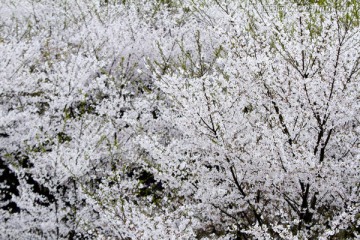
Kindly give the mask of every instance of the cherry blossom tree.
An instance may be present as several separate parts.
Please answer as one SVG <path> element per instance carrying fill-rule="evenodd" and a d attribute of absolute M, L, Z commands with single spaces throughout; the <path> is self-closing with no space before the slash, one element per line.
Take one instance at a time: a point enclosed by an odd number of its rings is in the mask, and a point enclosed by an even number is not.
<path fill-rule="evenodd" d="M 155 84 L 159 87 L 165 99 L 159 106 L 162 119 L 179 131 L 165 143 L 163 133 L 149 134 L 139 137 L 139 142 L 150 154 L 152 161 L 149 165 L 161 181 L 166 183 L 185 199 L 185 204 L 196 209 L 194 217 L 201 220 L 200 229 L 205 229 L 209 223 L 217 236 L 227 232 L 238 238 L 300 238 L 355 237 L 358 227 L 359 197 L 358 113 L 359 69 L 357 4 L 328 3 L 329 10 L 322 12 L 317 8 L 306 8 L 295 3 L 279 5 L 273 1 L 270 5 L 252 4 L 244 11 L 237 9 L 231 15 L 228 24 L 222 22 L 213 29 L 215 38 L 223 40 L 223 57 L 217 59 L 217 65 L 203 72 L 200 61 L 197 74 L 184 68 L 165 74 L 157 71 Z"/>

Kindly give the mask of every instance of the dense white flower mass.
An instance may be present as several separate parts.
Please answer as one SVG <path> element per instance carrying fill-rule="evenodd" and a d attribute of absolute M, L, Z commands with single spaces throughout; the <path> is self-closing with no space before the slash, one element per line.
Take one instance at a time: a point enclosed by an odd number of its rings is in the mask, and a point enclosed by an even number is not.
<path fill-rule="evenodd" d="M 288 1 L 270 0 L 259 1 L 175 0 L 73 0 L 28 0 L 24 1 L 0 0 L 0 239 L 281 239 L 359 239 L 360 233 L 360 2 L 351 0 Z"/>

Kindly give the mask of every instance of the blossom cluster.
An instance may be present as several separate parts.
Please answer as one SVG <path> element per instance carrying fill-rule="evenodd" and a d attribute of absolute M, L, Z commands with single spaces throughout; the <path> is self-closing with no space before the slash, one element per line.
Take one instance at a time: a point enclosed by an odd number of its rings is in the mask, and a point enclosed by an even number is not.
<path fill-rule="evenodd" d="M 5 239 L 327 239 L 355 239 L 360 237 L 360 14 L 360 4 L 355 1 L 319 1 L 315 3 L 300 4 L 296 1 L 229 1 L 155 0 L 146 2 L 137 0 L 66 1 L 30 0 L 24 2 L 1 0 L 0 12 L 0 238 Z"/>

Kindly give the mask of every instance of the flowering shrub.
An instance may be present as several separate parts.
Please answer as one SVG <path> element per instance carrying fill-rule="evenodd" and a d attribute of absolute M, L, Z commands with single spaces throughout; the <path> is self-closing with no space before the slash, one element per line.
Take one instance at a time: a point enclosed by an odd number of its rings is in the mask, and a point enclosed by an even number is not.
<path fill-rule="evenodd" d="M 0 43 L 1 53 L 0 112 L 0 218 L 1 238 L 16 239 L 221 239 L 354 239 L 360 237 L 360 121 L 360 85 L 359 81 L 360 63 L 359 4 L 355 1 L 251 1 L 239 3 L 235 1 L 152 1 L 145 3 L 138 1 L 28 1 L 21 4 L 12 0 L 3 0 L 1 6 Z"/>

